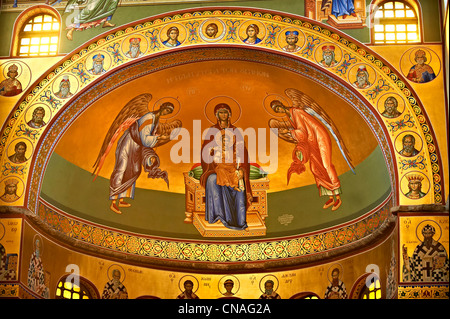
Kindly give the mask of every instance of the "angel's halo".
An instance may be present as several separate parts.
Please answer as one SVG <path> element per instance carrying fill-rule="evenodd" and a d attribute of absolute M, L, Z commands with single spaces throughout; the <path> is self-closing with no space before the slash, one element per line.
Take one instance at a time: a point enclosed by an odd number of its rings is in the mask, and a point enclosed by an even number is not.
<path fill-rule="evenodd" d="M 273 93 L 270 94 L 266 93 L 267 94 L 263 101 L 263 105 L 266 112 L 270 115 L 279 118 L 285 117 L 287 115 L 283 113 L 277 113 L 271 108 L 270 103 L 275 100 L 279 100 L 280 101 L 286 106 L 291 107 L 291 101 L 283 96 L 279 94 Z"/>
<path fill-rule="evenodd" d="M 228 96 L 215 96 L 208 101 L 205 106 L 204 111 L 205 116 L 211 124 L 217 124 L 217 119 L 215 113 L 214 115 L 214 110 L 215 106 L 221 103 L 224 103 L 230 106 L 231 110 L 231 119 L 232 119 L 231 123 L 234 124 L 240 120 L 241 114 L 241 107 L 239 103 L 233 98 Z"/>
<path fill-rule="evenodd" d="M 161 98 L 155 102 L 153 106 L 152 111 L 154 111 L 160 108 L 161 105 L 166 102 L 171 102 L 174 106 L 174 111 L 171 113 L 165 116 L 161 116 L 161 119 L 167 120 L 172 118 L 176 116 L 180 111 L 181 109 L 181 105 L 178 99 L 173 97 L 172 97 L 168 96 L 170 97 L 165 97 Z"/>

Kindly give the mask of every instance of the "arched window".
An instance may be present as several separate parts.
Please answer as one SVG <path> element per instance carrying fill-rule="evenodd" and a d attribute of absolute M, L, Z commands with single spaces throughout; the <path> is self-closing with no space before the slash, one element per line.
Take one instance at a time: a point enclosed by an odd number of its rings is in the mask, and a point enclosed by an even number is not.
<path fill-rule="evenodd" d="M 364 290 L 363 289 L 359 297 L 359 299 L 381 299 L 381 287 L 379 277 L 374 275 L 370 281 L 370 283 L 367 287 L 367 284 Z"/>
<path fill-rule="evenodd" d="M 408 1 L 372 1 L 372 29 L 372 44 L 408 44 L 421 42 L 421 33 L 419 7 L 415 1 L 412 0 Z"/>
<path fill-rule="evenodd" d="M 13 40 L 12 45 L 12 56 L 25 57 L 53 56 L 58 54 L 61 23 L 59 14 L 52 8 L 47 8 L 47 6 L 36 6 L 24 11 L 16 20 Z"/>
<path fill-rule="evenodd" d="M 93 284 L 89 281 L 83 277 L 79 277 L 79 285 L 72 281 L 66 280 L 69 275 L 65 275 L 58 282 L 55 294 L 55 299 L 99 299 L 99 294 L 97 290 Z"/>
<path fill-rule="evenodd" d="M 373 272 L 371 273 L 366 273 L 362 275 L 362 276 L 358 278 L 353 286 L 349 295 L 349 299 L 381 299 L 382 297 L 381 285 L 379 276 Z"/>
<path fill-rule="evenodd" d="M 290 299 L 320 299 L 320 298 L 316 293 L 307 291 L 308 292 L 301 292 L 294 295 L 289 298 Z"/>

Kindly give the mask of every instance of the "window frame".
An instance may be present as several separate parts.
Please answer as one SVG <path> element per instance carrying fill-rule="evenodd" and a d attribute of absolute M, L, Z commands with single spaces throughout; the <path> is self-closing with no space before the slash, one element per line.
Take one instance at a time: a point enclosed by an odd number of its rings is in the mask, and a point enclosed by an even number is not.
<path fill-rule="evenodd" d="M 366 281 L 370 275 L 371 277 L 372 275 L 372 280 L 374 284 L 377 279 L 379 283 L 379 288 L 375 288 L 374 292 L 376 297 L 376 291 L 380 291 L 380 298 L 378 298 L 379 299 L 381 299 L 385 298 L 385 296 L 383 290 L 383 286 L 380 275 L 374 272 L 370 272 L 372 273 L 365 273 L 358 278 L 353 285 L 349 295 L 348 294 L 348 299 L 363 299 L 363 297 L 366 292 L 370 293 L 369 289 L 370 288 L 366 286 Z M 376 298 L 374 299 L 376 300 L 378 299 Z"/>
<path fill-rule="evenodd" d="M 418 45 L 423 44 L 423 25 L 422 12 L 421 7 L 419 2 L 414 0 L 373 0 L 370 5 L 370 44 L 379 46 L 406 45 Z M 408 42 L 406 39 L 404 43 L 397 43 L 397 39 L 394 43 L 376 43 L 375 36 L 375 15 L 379 8 L 383 6 L 389 2 L 397 2 L 402 3 L 407 6 L 411 8 L 414 12 L 416 18 L 399 18 L 406 23 L 403 24 L 407 25 L 407 21 L 414 21 L 417 26 L 418 40 L 414 42 Z M 399 21 L 398 18 L 380 18 L 386 20 L 394 20 Z M 401 24 L 397 22 L 393 25 Z"/>
<path fill-rule="evenodd" d="M 58 11 L 51 6 L 41 5 L 36 5 L 25 10 L 17 17 L 14 24 L 12 42 L 11 40 L 10 55 L 12 57 L 28 58 L 45 57 L 54 57 L 60 55 L 59 50 L 61 41 L 62 21 L 61 17 Z M 51 55 L 50 54 L 46 55 L 26 56 L 20 56 L 20 46 L 21 36 L 24 33 L 23 28 L 27 25 L 29 21 L 39 15 L 50 15 L 58 21 L 59 25 L 59 31 L 48 31 L 58 35 L 58 40 L 56 53 Z M 41 31 L 31 31 L 26 33 L 29 34 L 36 32 L 37 34 Z"/>
<path fill-rule="evenodd" d="M 369 298 L 370 294 L 375 294 L 375 298 L 373 298 L 373 300 L 382 299 L 381 280 L 375 273 L 372 278 L 372 283 L 374 286 L 373 290 L 370 290 L 370 288 L 366 286 L 361 291 L 358 299 L 364 299 L 371 300 L 371 298 Z M 379 290 L 380 298 L 376 298 L 377 293 Z M 379 287 L 377 289 L 376 284 L 378 282 Z M 367 296 L 367 298 L 364 298 L 364 296 Z"/>
<path fill-rule="evenodd" d="M 78 292 L 80 296 L 79 300 L 88 300 L 82 298 L 82 292 L 83 292 L 90 297 L 87 299 L 100 299 L 100 295 L 95 285 L 85 278 L 80 276 L 79 277 L 79 282 L 80 288 L 79 286 L 80 291 Z M 71 274 L 67 274 L 63 276 L 62 276 L 58 281 L 55 288 L 55 299 L 70 299 L 64 297 L 64 290 L 70 290 L 72 295 L 73 289 L 74 288 L 70 289 L 65 288 L 64 285 L 68 276 L 72 275 Z M 61 288 L 61 296 L 57 296 L 56 294 L 59 288 L 60 290 Z M 60 283 L 62 283 L 62 287 L 59 287 Z M 70 298 L 71 301 L 74 298 Z"/>

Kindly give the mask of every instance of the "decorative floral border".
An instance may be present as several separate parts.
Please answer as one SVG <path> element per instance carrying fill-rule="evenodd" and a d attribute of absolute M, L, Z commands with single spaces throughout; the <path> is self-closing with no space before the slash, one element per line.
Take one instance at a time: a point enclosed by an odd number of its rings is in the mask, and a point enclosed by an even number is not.
<path fill-rule="evenodd" d="M 439 285 L 435 284 L 429 285 L 424 284 L 419 286 L 413 285 L 402 285 L 398 287 L 398 299 L 449 299 L 449 285 L 447 284 Z"/>
<path fill-rule="evenodd" d="M 71 216 L 59 211 L 43 200 L 39 201 L 38 217 L 48 226 L 66 236 L 83 242 L 95 247 L 112 251 L 156 259 L 167 260 L 203 262 L 214 262 L 227 263 L 278 260 L 307 256 L 328 251 L 354 243 L 368 236 L 380 228 L 389 216 L 392 205 L 392 199 L 390 195 L 383 203 L 360 219 L 347 224 L 306 235 L 259 241 L 222 242 L 192 241 L 158 238 L 150 236 L 136 235 L 106 228 Z"/>

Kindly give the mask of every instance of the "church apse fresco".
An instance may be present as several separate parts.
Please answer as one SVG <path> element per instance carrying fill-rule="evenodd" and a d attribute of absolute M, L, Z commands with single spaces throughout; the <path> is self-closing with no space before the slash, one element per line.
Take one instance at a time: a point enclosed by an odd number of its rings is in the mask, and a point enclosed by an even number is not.
<path fill-rule="evenodd" d="M 63 234 L 96 246 L 155 258 L 229 262 L 293 257 L 324 251 L 355 242 L 381 227 L 392 205 L 442 202 L 443 192 L 439 158 L 426 115 L 405 78 L 362 45 L 353 43 L 342 34 L 333 33 L 324 26 L 295 16 L 281 17 L 275 14 L 246 11 L 181 12 L 166 19 L 150 19 L 99 38 L 68 56 L 18 103 L 18 110 L 5 128 L 9 157 L 15 152 L 15 138 L 26 135 L 28 144 L 23 174 L 10 173 L 18 178 L 16 200 L 9 205 L 25 205 Z M 259 239 L 257 246 L 233 245 L 234 241 Z M 214 158 L 220 158 L 226 165 L 209 167 Z M 418 180 L 423 184 L 412 193 L 413 182 Z M 223 126 L 237 133 L 229 136 Z M 410 135 L 415 138 L 415 154 Z M 129 184 L 119 179 L 126 175 Z M 199 246 L 206 241 L 208 249 Z"/>

